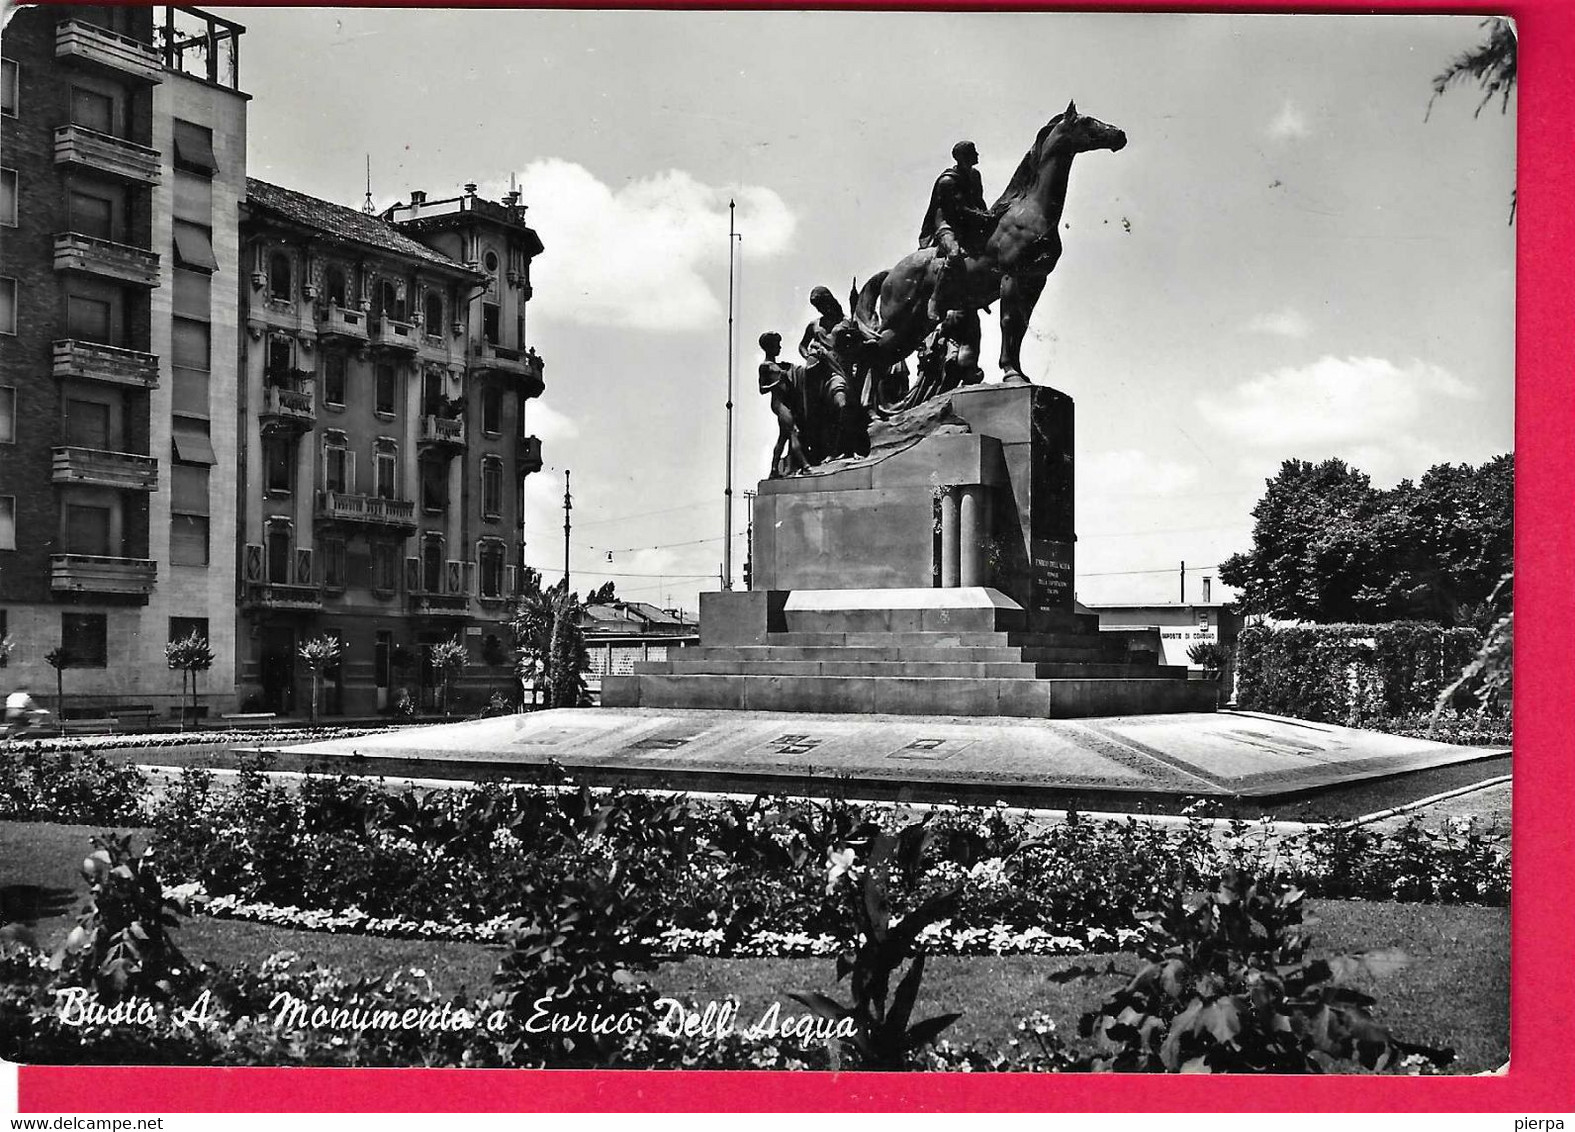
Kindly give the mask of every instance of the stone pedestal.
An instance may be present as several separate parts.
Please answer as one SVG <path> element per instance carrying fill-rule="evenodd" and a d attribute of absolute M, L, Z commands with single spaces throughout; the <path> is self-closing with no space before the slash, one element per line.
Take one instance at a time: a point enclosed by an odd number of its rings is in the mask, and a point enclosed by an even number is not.
<path fill-rule="evenodd" d="M 665 661 L 640 664 L 631 676 L 603 678 L 603 704 L 610 707 L 701 708 L 782 712 L 1064 718 L 1214 710 L 1215 689 L 1188 680 L 1185 668 L 1160 666 L 1153 652 L 1131 652 L 1125 640 L 1100 635 L 1097 616 L 1076 614 L 1073 601 L 1073 415 L 1071 399 L 1047 387 L 989 385 L 960 390 L 871 429 L 871 455 L 819 467 L 809 474 L 761 482 L 754 505 L 753 590 L 701 595 L 701 646 L 676 651 Z"/>
<path fill-rule="evenodd" d="M 872 451 L 869 457 L 825 465 L 806 475 L 761 481 L 754 504 L 753 586 L 766 591 L 992 586 L 1031 612 L 1072 609 L 1075 536 L 1073 514 L 1073 404 L 1067 396 L 1045 387 L 985 385 L 954 391 L 944 404 L 927 406 L 930 432 L 904 435 L 901 421 L 884 436 L 880 425 L 872 430 Z"/>

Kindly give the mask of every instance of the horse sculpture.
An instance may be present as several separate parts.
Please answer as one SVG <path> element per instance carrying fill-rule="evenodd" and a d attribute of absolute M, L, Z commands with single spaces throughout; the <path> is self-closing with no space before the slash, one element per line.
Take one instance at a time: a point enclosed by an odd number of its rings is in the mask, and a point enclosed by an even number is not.
<path fill-rule="evenodd" d="M 1004 383 L 1024 383 L 1019 354 L 1031 314 L 1062 251 L 1059 229 L 1072 161 L 1077 154 L 1100 149 L 1119 151 L 1127 142 L 1123 130 L 1082 114 L 1070 103 L 1065 111 L 1051 119 L 1041 130 L 991 211 L 994 222 L 979 254 L 967 256 L 963 273 L 948 285 L 951 307 L 972 313 L 1000 301 L 1001 348 L 1000 363 Z M 941 389 L 926 390 L 926 381 L 905 393 L 892 387 L 893 378 L 904 370 L 906 360 L 938 326 L 927 310 L 943 264 L 935 248 L 923 248 L 906 256 L 892 268 L 870 277 L 852 299 L 853 315 L 869 340 L 860 359 L 865 379 L 863 402 L 877 412 L 906 407 Z"/>

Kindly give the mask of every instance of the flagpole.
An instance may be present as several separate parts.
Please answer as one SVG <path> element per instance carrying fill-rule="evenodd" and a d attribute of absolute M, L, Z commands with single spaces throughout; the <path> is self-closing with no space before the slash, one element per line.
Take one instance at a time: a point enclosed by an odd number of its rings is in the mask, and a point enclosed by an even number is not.
<path fill-rule="evenodd" d="M 733 590 L 733 580 L 731 540 L 733 511 L 733 428 L 734 336 L 734 250 L 737 237 L 735 226 L 735 202 L 730 199 L 729 208 L 728 344 L 726 414 L 726 464 L 724 502 L 724 532 L 722 588 L 727 591 Z"/>

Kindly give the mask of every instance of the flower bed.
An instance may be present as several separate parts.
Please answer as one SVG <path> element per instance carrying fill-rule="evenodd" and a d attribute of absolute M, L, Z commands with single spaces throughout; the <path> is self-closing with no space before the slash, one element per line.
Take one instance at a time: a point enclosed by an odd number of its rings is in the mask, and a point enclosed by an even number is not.
<path fill-rule="evenodd" d="M 0 818 L 82 824 L 141 826 L 151 820 L 146 805 L 149 785 L 145 776 L 134 767 L 110 762 L 101 756 L 70 747 L 57 754 L 43 754 L 36 745 L 9 744 L 0 748 Z"/>
<path fill-rule="evenodd" d="M 20 752 L 59 753 L 73 751 L 94 751 L 212 745 L 223 746 L 239 743 L 251 744 L 306 743 L 338 738 L 347 738 L 386 733 L 402 728 L 385 726 L 366 728 L 315 727 L 215 730 L 204 730 L 164 733 L 160 732 L 59 736 L 14 741 L 12 745 Z"/>
<path fill-rule="evenodd" d="M 332 931 L 483 940 L 497 938 L 506 921 L 534 914 L 573 877 L 607 874 L 660 899 L 640 938 L 667 952 L 710 955 L 815 954 L 813 940 L 847 937 L 846 904 L 828 897 L 827 878 L 854 866 L 876 834 L 906 821 L 884 808 L 831 801 L 760 799 L 750 805 L 621 791 L 561 790 L 511 784 L 390 795 L 369 779 L 311 776 L 289 791 L 252 769 L 222 787 L 207 772 L 187 769 L 152 814 L 159 859 L 170 878 L 201 886 L 208 913 Z M 1135 912 L 1233 866 L 1275 871 L 1317 896 L 1450 903 L 1505 904 L 1509 885 L 1508 838 L 1468 822 L 1428 831 L 1415 820 L 1392 832 L 1332 827 L 1293 837 L 1270 837 L 1266 828 L 1236 822 L 1221 829 L 1199 817 L 1177 826 L 1078 818 L 1044 830 L 998 809 L 958 808 L 905 825 L 917 847 L 892 882 L 895 907 L 912 908 L 943 891 L 957 891 L 957 904 L 934 949 L 969 954 L 1108 950 L 1136 926 Z"/>

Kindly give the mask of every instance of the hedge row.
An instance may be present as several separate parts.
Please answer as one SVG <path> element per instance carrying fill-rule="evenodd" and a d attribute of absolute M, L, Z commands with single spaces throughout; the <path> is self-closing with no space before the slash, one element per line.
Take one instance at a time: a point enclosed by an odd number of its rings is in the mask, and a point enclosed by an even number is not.
<path fill-rule="evenodd" d="M 1352 725 L 1431 712 L 1441 691 L 1455 680 L 1481 647 L 1481 633 L 1471 628 L 1444 628 L 1433 623 L 1397 622 L 1376 625 L 1338 624 L 1281 628 L 1251 627 L 1242 630 L 1237 645 L 1237 703 L 1242 708 L 1312 720 Z"/>

